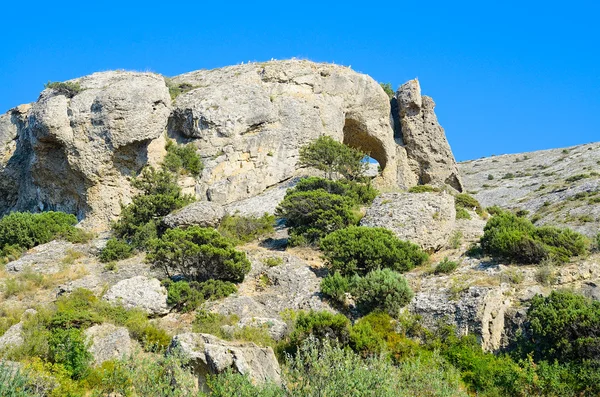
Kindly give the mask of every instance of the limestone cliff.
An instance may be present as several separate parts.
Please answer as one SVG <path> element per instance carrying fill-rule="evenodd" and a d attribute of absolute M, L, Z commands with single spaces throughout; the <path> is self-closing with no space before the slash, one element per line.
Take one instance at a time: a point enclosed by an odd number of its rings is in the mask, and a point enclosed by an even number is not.
<path fill-rule="evenodd" d="M 377 82 L 370 77 L 341 66 L 296 60 L 246 64 L 184 74 L 167 81 L 161 75 L 120 71 L 97 73 L 74 80 L 82 89 L 70 96 L 53 89 L 45 89 L 35 103 L 14 108 L 0 118 L 0 213 L 16 210 L 37 210 L 56 209 L 76 214 L 88 227 L 103 228 L 120 213 L 120 202 L 127 203 L 133 193 L 128 179 L 146 165 L 159 163 L 164 155 L 164 137 L 168 136 L 181 143 L 193 142 L 205 163 L 203 174 L 197 179 L 188 178 L 183 184 L 200 199 L 226 204 L 253 197 L 297 175 L 299 147 L 322 135 L 328 135 L 351 146 L 362 149 L 379 162 L 383 172 L 374 181 L 380 186 L 407 188 L 420 183 L 447 184 L 460 191 L 462 187 L 453 156 L 433 111 L 433 100 L 422 96 L 417 80 L 404 84 L 396 95 L 398 114 L 391 114 L 390 101 Z M 183 93 L 171 101 L 168 85 L 183 88 Z M 395 117 L 400 123 L 395 134 L 392 121 Z"/>

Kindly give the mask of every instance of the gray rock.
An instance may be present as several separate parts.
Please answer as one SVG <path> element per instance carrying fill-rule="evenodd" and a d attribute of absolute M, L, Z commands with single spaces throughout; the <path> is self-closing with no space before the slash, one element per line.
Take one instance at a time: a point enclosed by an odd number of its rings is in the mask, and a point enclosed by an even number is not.
<path fill-rule="evenodd" d="M 260 328 L 265 327 L 272 338 L 277 341 L 281 340 L 287 335 L 288 329 L 288 325 L 283 321 L 277 318 L 249 317 L 245 317 L 240 320 L 238 324 L 239 327 L 255 327 Z"/>
<path fill-rule="evenodd" d="M 106 361 L 116 359 L 121 359 L 129 357 L 132 352 L 132 343 L 127 328 L 123 327 L 119 327 L 106 323 L 108 324 L 95 325 L 85 330 L 84 334 L 89 344 L 88 350 L 93 356 L 95 365 L 99 365 Z"/>
<path fill-rule="evenodd" d="M 167 290 L 163 287 L 158 279 L 150 278 L 143 276 L 136 276 L 119 282 L 112 286 L 102 298 L 114 304 L 119 304 L 127 308 L 138 308 L 146 311 L 149 315 L 154 316 L 163 315 L 169 313 L 169 308 L 167 302 Z"/>
<path fill-rule="evenodd" d="M 376 198 L 361 221 L 359 225 L 374 227 L 384 227 L 394 232 L 400 239 L 410 241 L 428 250 L 437 250 L 445 246 L 455 227 L 456 213 L 454 205 L 454 199 L 452 195 L 443 192 L 441 193 L 385 193 Z"/>
<path fill-rule="evenodd" d="M 59 272 L 61 262 L 70 251 L 82 250 L 82 247 L 65 241 L 56 240 L 48 243 L 37 246 L 26 252 L 23 256 L 16 260 L 12 261 L 5 265 L 5 270 L 12 273 L 18 273 L 27 270 L 47 274 L 51 274 Z"/>
<path fill-rule="evenodd" d="M 8 349 L 20 347 L 24 343 L 23 328 L 24 321 L 30 316 L 34 316 L 37 312 L 32 309 L 27 309 L 23 314 L 19 323 L 15 324 L 8 329 L 0 338 L 0 353 Z"/>
<path fill-rule="evenodd" d="M 443 129 L 439 124 L 434 112 L 435 102 L 429 96 L 422 96 L 419 82 L 416 78 L 402 85 L 396 94 L 399 115 L 401 135 L 407 154 L 412 171 L 417 176 L 419 184 L 429 184 L 441 186 L 448 185 L 459 191 L 462 191 L 462 184 L 460 174 L 455 160 L 447 140 Z"/>
<path fill-rule="evenodd" d="M 205 201 L 199 201 L 191 204 L 165 217 L 163 221 L 169 228 L 194 226 L 209 227 L 217 227 L 219 223 L 225 214 L 225 211 L 221 205 L 213 202 Z"/>
<path fill-rule="evenodd" d="M 226 205 L 224 210 L 231 215 L 238 214 L 244 216 L 253 216 L 258 217 L 262 216 L 266 213 L 270 214 L 274 214 L 277 207 L 284 198 L 287 190 L 294 187 L 301 178 L 293 178 L 288 181 L 286 181 L 270 188 L 258 195 L 250 198 L 234 202 Z"/>
<path fill-rule="evenodd" d="M 208 334 L 186 333 L 174 337 L 168 350 L 167 354 L 174 354 L 181 353 L 190 359 L 192 368 L 199 381 L 199 385 L 205 385 L 207 374 L 219 374 L 229 369 L 246 376 L 254 383 L 262 384 L 269 383 L 281 384 L 281 370 L 273 351 L 270 347 L 264 348 L 259 347 L 253 343 L 227 342 Z"/>

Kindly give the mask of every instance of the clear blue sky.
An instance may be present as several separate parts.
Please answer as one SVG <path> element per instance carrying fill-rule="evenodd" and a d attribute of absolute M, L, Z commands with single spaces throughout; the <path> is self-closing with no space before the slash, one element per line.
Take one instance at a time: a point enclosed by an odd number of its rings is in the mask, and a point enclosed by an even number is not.
<path fill-rule="evenodd" d="M 260 0 L 240 2 L 87 2 L 8 2 L 2 6 L 0 65 L 0 113 L 21 103 L 35 101 L 45 82 L 64 80 L 103 70 L 115 69 L 148 70 L 171 76 L 196 69 L 211 68 L 244 62 L 297 57 L 346 65 L 396 87 L 407 80 L 418 76 L 424 93 L 433 97 L 437 104 L 437 113 L 457 158 L 463 160 L 496 154 L 520 152 L 600 141 L 600 5 L 594 1 L 431 1 L 341 2 L 335 5 L 325 1 L 274 2 Z"/>

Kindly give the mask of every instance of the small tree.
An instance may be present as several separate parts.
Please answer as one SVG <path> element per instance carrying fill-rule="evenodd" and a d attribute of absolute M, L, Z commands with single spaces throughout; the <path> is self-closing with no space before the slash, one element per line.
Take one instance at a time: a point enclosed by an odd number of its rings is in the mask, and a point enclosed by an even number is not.
<path fill-rule="evenodd" d="M 178 228 L 167 230 L 161 238 L 152 240 L 148 260 L 158 267 L 163 269 L 167 275 L 179 273 L 191 280 L 202 281 L 213 279 L 235 282 L 241 282 L 252 267 L 245 253 L 235 249 L 233 244 L 213 229 L 194 226 L 183 230 Z"/>
<path fill-rule="evenodd" d="M 363 160 L 366 154 L 359 150 L 352 148 L 341 143 L 328 136 L 321 136 L 316 140 L 300 149 L 300 163 L 301 165 L 315 168 L 324 172 L 327 179 L 334 179 L 337 173 L 349 180 L 354 180 L 363 177 L 367 165 Z"/>
<path fill-rule="evenodd" d="M 413 297 L 413 293 L 404 277 L 400 274 L 389 269 L 375 270 L 369 273 L 363 278 L 357 277 L 353 280 L 352 295 L 355 296 L 359 309 L 364 313 L 369 313 L 375 310 L 380 310 L 385 312 L 394 317 L 397 317 L 401 308 L 407 305 Z"/>

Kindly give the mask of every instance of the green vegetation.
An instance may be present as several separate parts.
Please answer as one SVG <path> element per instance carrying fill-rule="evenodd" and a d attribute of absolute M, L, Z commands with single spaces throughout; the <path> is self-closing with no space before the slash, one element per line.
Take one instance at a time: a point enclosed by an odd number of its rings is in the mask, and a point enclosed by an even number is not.
<path fill-rule="evenodd" d="M 64 95 L 68 98 L 72 98 L 83 90 L 78 82 L 70 82 L 49 82 L 44 85 L 44 88 L 53 90 L 57 92 L 62 95 Z"/>
<path fill-rule="evenodd" d="M 323 279 L 320 286 L 322 293 L 331 298 L 335 302 L 343 305 L 345 302 L 345 294 L 350 292 L 351 284 L 349 278 L 343 276 L 338 272 L 329 275 Z"/>
<path fill-rule="evenodd" d="M 408 192 L 411 193 L 418 193 L 437 192 L 441 192 L 441 189 L 437 187 L 429 185 L 419 185 L 409 188 Z"/>
<path fill-rule="evenodd" d="M 400 274 L 389 269 L 377 270 L 370 271 L 365 277 L 355 277 L 352 281 L 352 295 L 356 297 L 357 306 L 362 313 L 366 314 L 375 310 L 379 310 L 385 312 L 391 316 L 397 317 L 401 308 L 407 305 L 413 297 L 413 293 L 404 277 Z"/>
<path fill-rule="evenodd" d="M 453 272 L 458 266 L 458 262 L 450 261 L 447 257 L 437 264 L 434 270 L 434 274 L 447 274 Z"/>
<path fill-rule="evenodd" d="M 284 262 L 283 258 L 279 257 L 269 257 L 265 259 L 264 258 L 263 262 L 266 266 L 270 267 L 274 267 L 282 265 Z"/>
<path fill-rule="evenodd" d="M 589 178 L 592 176 L 589 174 L 576 174 L 565 179 L 565 182 L 570 183 L 578 181 L 584 179 Z"/>
<path fill-rule="evenodd" d="M 119 220 L 112 225 L 115 236 L 136 248 L 147 248 L 148 242 L 158 236 L 159 228 L 162 218 L 175 210 L 183 207 L 192 202 L 194 198 L 182 194 L 173 174 L 164 169 L 156 170 L 151 167 L 146 167 L 139 176 L 132 181 L 132 185 L 142 192 L 132 198 L 132 203 L 122 208 L 121 216 Z"/>
<path fill-rule="evenodd" d="M 359 150 L 355 149 L 336 141 L 332 138 L 328 136 L 322 136 L 300 149 L 300 164 L 303 166 L 312 167 L 324 172 L 327 179 L 334 179 L 336 175 L 340 175 L 346 179 L 351 180 L 361 179 L 366 169 L 367 165 L 363 160 L 366 154 Z"/>
<path fill-rule="evenodd" d="M 290 245 L 299 245 L 314 244 L 329 233 L 358 223 L 359 219 L 355 204 L 351 199 L 319 189 L 314 191 L 296 192 L 287 193 L 284 199 L 278 206 L 276 215 L 285 219 L 286 224 L 290 229 Z"/>
<path fill-rule="evenodd" d="M 488 221 L 484 230 L 484 235 L 481 240 L 481 245 L 484 252 L 490 255 L 499 257 L 519 263 L 526 264 L 540 263 L 543 259 L 552 258 L 559 262 L 568 262 L 571 257 L 582 255 L 587 252 L 589 243 L 584 236 L 569 229 L 559 229 L 551 226 L 536 227 L 529 220 L 507 212 L 499 212 Z"/>
<path fill-rule="evenodd" d="M 41 213 L 14 212 L 7 215 L 0 219 L 0 257 L 8 256 L 14 258 L 20 256 L 21 252 L 56 239 L 63 239 L 74 243 L 78 243 L 88 241 L 92 236 L 83 230 L 75 227 L 78 221 L 74 215 L 51 211 Z"/>
<path fill-rule="evenodd" d="M 456 219 L 464 219 L 468 220 L 472 219 L 472 218 L 469 212 L 464 208 L 458 208 L 456 211 Z"/>
<path fill-rule="evenodd" d="M 134 250 L 132 246 L 128 244 L 124 241 L 112 238 L 107 241 L 107 242 L 105 247 L 101 250 L 99 257 L 100 261 L 104 263 L 126 259 L 134 255 Z"/>
<path fill-rule="evenodd" d="M 473 197 L 466 193 L 460 193 L 455 196 L 455 207 L 458 212 L 461 209 L 466 209 L 475 211 L 478 215 L 482 216 L 484 215 L 484 211 L 479 202 Z"/>
<path fill-rule="evenodd" d="M 352 226 L 332 233 L 321 240 L 321 248 L 332 271 L 338 271 L 343 275 L 356 275 L 363 276 L 374 269 L 389 269 L 402 272 L 410 270 L 422 264 L 427 261 L 428 255 L 420 249 L 417 245 L 400 240 L 389 230 L 382 228 L 373 228 L 361 226 Z"/>
<path fill-rule="evenodd" d="M 176 174 L 185 173 L 187 172 L 196 177 L 200 175 L 204 167 L 200 156 L 197 154 L 196 149 L 192 143 L 183 146 L 179 146 L 171 140 L 168 140 L 166 146 L 167 153 L 164 159 L 163 166 L 168 170 Z"/>
<path fill-rule="evenodd" d="M 195 88 L 197 88 L 193 85 L 188 83 L 181 83 L 177 84 L 172 81 L 172 79 L 168 78 L 165 77 L 165 82 L 169 90 L 169 93 L 172 100 L 175 100 L 179 95 L 190 91 Z"/>
<path fill-rule="evenodd" d="M 361 205 L 371 204 L 374 199 L 378 195 L 378 191 L 371 186 L 371 185 L 343 179 L 335 181 L 316 177 L 308 177 L 299 181 L 295 188 L 291 189 L 290 194 L 297 192 L 305 192 L 310 191 L 323 190 L 328 193 L 343 196 L 349 198 L 355 203 Z"/>
<path fill-rule="evenodd" d="M 193 281 L 192 282 L 182 281 L 173 282 L 170 280 L 165 280 L 162 284 L 167 288 L 168 294 L 167 303 L 174 306 L 174 309 L 183 312 L 190 312 L 197 309 L 205 300 L 217 300 L 228 296 L 237 292 L 237 288 L 234 283 L 218 280 L 209 280 L 200 283 Z"/>
<path fill-rule="evenodd" d="M 237 245 L 246 243 L 268 235 L 273 233 L 275 222 L 275 216 L 266 213 L 261 217 L 234 215 L 225 215 L 220 224 L 218 230 L 223 236 L 229 239 Z"/>
<path fill-rule="evenodd" d="M 392 87 L 392 84 L 388 82 L 386 83 L 380 83 L 380 85 L 384 91 L 388 96 L 390 100 L 395 97 L 395 93 Z"/>
<path fill-rule="evenodd" d="M 202 282 L 212 279 L 235 282 L 241 282 L 249 271 L 251 266 L 249 261 L 244 253 L 236 250 L 230 240 L 222 236 L 214 229 L 193 226 L 186 229 L 169 229 L 159 238 L 153 239 L 150 244 L 151 247 L 147 256 L 148 261 L 165 272 L 169 277 L 174 274 L 180 274 L 191 280 Z"/>

